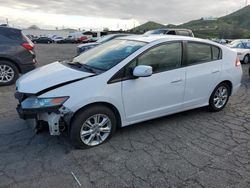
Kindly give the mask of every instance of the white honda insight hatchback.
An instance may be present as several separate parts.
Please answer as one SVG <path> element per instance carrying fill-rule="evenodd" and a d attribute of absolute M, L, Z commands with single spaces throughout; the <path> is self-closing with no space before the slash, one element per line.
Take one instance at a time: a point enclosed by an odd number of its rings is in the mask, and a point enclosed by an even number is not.
<path fill-rule="evenodd" d="M 15 96 L 19 101 L 17 111 L 22 119 L 35 119 L 37 126 L 49 125 L 50 135 L 59 135 L 66 127 L 73 143 L 80 148 L 96 146 L 104 142 L 110 138 L 117 128 L 183 111 L 200 107 L 207 106 L 213 111 L 221 111 L 227 103 L 230 96 L 236 92 L 241 85 L 242 69 L 236 52 L 226 47 L 213 42 L 201 39 L 178 36 L 154 36 L 131 36 L 113 40 L 90 50 L 75 58 L 70 62 L 56 62 L 37 69 L 21 77 L 16 83 L 17 89 Z"/>

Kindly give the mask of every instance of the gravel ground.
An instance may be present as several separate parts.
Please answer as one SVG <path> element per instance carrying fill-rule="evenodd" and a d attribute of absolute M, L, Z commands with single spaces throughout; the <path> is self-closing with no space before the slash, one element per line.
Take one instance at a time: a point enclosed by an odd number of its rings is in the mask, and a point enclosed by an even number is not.
<path fill-rule="evenodd" d="M 17 103 L 13 96 L 15 90 L 14 86 L 0 88 L 0 187 L 80 187 L 72 174 L 76 177 L 84 188 L 100 187 L 104 188 L 141 187 L 145 188 L 150 187 L 164 188 L 169 187 L 227 187 L 250 188 L 250 80 L 247 74 L 248 65 L 243 65 L 244 75 L 242 82 L 242 86 L 237 94 L 231 98 L 227 106 L 221 113 L 210 113 L 204 108 L 193 110 L 119 129 L 110 141 L 98 147 L 86 150 L 75 150 L 71 145 L 67 136 L 51 137 L 47 132 L 36 135 L 32 129 L 19 119 L 15 109 Z M 76 45 L 67 44 L 63 45 L 36 45 L 37 57 L 40 66 L 60 59 L 71 58 L 76 55 L 75 49 Z"/>

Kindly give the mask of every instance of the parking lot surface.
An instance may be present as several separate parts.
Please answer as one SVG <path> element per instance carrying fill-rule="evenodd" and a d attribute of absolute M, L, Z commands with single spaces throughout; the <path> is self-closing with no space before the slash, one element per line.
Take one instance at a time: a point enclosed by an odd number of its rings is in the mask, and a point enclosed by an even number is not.
<path fill-rule="evenodd" d="M 250 188 L 250 80 L 247 74 L 248 65 L 243 65 L 244 74 L 240 90 L 236 95 L 232 96 L 226 108 L 218 113 L 212 113 L 203 108 L 190 111 L 119 129 L 110 141 L 98 147 L 86 150 L 76 150 L 71 145 L 67 135 L 52 138 L 47 131 L 37 135 L 24 121 L 19 119 L 15 109 L 17 101 L 13 98 L 15 86 L 0 87 L 0 187 L 80 187 L 80 185 L 85 188 L 100 187 L 118 188 L 127 187 L 164 187 L 227 187 Z M 39 66 L 47 64 L 60 59 L 69 59 L 76 55 L 75 49 L 76 45 L 68 44 L 60 45 L 53 44 L 49 45 L 36 45 L 36 49 Z"/>

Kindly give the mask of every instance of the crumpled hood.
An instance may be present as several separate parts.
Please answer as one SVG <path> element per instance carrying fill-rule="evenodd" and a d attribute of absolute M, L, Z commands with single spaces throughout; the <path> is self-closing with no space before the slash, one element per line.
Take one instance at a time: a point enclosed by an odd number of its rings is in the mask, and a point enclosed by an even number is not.
<path fill-rule="evenodd" d="M 36 69 L 20 77 L 16 83 L 17 88 L 19 92 L 26 93 L 35 94 L 45 89 L 67 82 L 87 77 L 93 75 L 92 73 L 89 73 L 81 71 L 76 70 L 64 65 L 59 62 L 55 62 L 50 64 Z"/>

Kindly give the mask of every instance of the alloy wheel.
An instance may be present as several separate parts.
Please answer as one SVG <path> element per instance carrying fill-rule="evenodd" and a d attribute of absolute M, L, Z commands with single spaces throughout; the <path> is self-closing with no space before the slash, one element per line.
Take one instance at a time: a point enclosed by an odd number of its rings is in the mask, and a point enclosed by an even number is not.
<path fill-rule="evenodd" d="M 223 107 L 225 106 L 223 105 L 225 105 L 227 101 L 229 96 L 228 91 L 228 89 L 224 86 L 220 86 L 216 91 L 214 95 L 214 100 L 213 98 L 214 106 L 219 109 Z"/>
<path fill-rule="evenodd" d="M 7 65 L 0 65 L 0 83 L 6 83 L 11 82 L 15 75 L 15 73 L 12 67 L 11 67 Z"/>
<path fill-rule="evenodd" d="M 81 128 L 80 135 L 81 139 L 83 143 L 89 146 L 95 146 L 100 144 L 106 140 L 109 136 L 111 132 L 112 125 L 111 121 L 108 116 L 107 116 L 103 114 L 95 114 L 87 119 L 84 123 Z"/>

